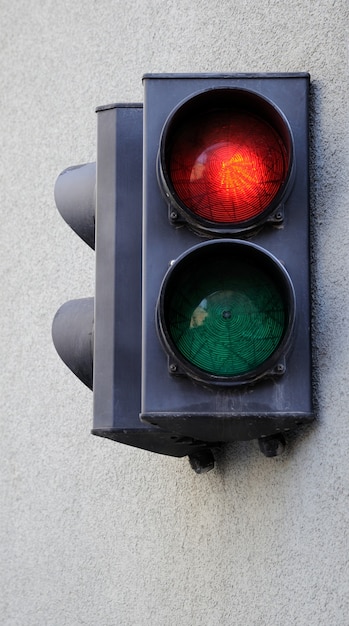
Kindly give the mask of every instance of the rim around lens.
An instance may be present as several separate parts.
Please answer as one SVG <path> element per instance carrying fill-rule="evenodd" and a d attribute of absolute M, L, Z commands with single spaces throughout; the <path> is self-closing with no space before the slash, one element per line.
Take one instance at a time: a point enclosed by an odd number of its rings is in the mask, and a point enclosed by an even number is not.
<path fill-rule="evenodd" d="M 202 92 L 184 102 L 169 116 L 161 135 L 158 163 L 160 185 L 171 204 L 188 224 L 199 230 L 227 233 L 248 230 L 266 220 L 282 201 L 293 171 L 293 143 L 288 123 L 279 110 L 263 97 L 247 90 L 221 88 Z"/>

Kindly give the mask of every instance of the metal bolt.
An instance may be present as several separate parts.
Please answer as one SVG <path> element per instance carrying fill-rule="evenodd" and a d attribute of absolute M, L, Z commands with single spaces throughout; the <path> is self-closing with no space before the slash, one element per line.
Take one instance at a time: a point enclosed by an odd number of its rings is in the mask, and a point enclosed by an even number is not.
<path fill-rule="evenodd" d="M 258 441 L 260 450 L 265 456 L 270 458 L 281 455 L 284 451 L 286 444 L 285 439 L 282 434 L 276 434 L 260 438 Z"/>
<path fill-rule="evenodd" d="M 215 462 L 213 453 L 210 448 L 206 448 L 195 453 L 189 456 L 189 462 L 192 469 L 198 474 L 203 474 L 208 472 L 214 469 Z"/>

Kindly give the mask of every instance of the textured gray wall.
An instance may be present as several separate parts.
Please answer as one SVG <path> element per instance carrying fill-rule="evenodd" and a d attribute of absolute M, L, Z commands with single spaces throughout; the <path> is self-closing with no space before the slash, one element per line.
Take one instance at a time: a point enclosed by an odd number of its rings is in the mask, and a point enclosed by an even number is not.
<path fill-rule="evenodd" d="M 8 626 L 150 626 L 233 626 L 347 626 L 349 622 L 348 578 L 349 480 L 349 423 L 348 406 L 349 342 L 348 237 L 349 233 L 348 0 L 200 0 L 70 1 L 34 0 L 0 1 L 1 272 L 1 552 L 1 624 Z M 67 299 L 94 294 L 94 255 L 66 226 L 55 209 L 53 194 L 54 179 L 65 166 L 95 159 L 95 107 L 115 101 L 142 101 L 142 73 L 153 72 L 250 71 L 310 71 L 312 78 L 312 111 L 311 164 L 313 249 L 315 393 L 319 420 L 279 458 L 267 459 L 260 454 L 256 442 L 228 446 L 216 470 L 201 477 L 191 471 L 187 461 L 158 456 L 91 436 L 92 394 L 62 365 L 51 343 L 51 321 L 58 306 Z"/>

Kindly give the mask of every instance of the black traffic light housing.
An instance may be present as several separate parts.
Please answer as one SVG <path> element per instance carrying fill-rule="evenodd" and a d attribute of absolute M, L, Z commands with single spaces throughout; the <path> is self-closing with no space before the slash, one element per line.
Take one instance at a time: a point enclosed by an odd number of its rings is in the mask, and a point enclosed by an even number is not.
<path fill-rule="evenodd" d="M 267 457 L 280 453 L 284 434 L 312 421 L 308 175 L 308 74 L 178 74 L 144 75 L 145 100 L 142 104 L 117 104 L 97 108 L 98 135 L 97 163 L 65 170 L 56 181 L 55 202 L 65 220 L 89 246 L 96 247 L 96 297 L 68 302 L 56 313 L 52 333 L 56 349 L 69 368 L 94 391 L 93 434 L 162 454 L 188 457 L 197 473 L 213 467 L 212 448 L 225 442 L 258 438 Z"/>
<path fill-rule="evenodd" d="M 308 102 L 309 74 L 165 75 L 146 75 L 144 108 L 143 289 L 143 317 L 142 420 L 162 428 L 208 441 L 231 441 L 266 437 L 293 430 L 313 419 L 311 378 L 308 153 Z M 255 333 L 266 333 L 260 338 L 266 352 L 255 363 L 246 350 L 258 351 L 241 319 L 244 310 L 236 303 L 248 294 L 254 307 L 262 307 L 258 313 L 249 314 L 248 325 L 253 318 L 257 323 Z M 244 154 L 244 128 L 250 140 L 249 155 Z M 246 164 L 254 152 L 255 165 Z M 234 200 L 235 191 L 242 198 L 240 204 Z M 242 341 L 249 344 L 244 353 L 240 345 Z M 219 214 L 228 195 L 225 213 Z M 241 364 L 233 364 L 237 351 Z M 268 335 L 274 342 L 268 349 Z M 214 324 L 211 340 L 209 325 Z M 219 310 L 218 299 L 225 300 Z M 239 329 L 234 336 L 233 324 Z M 270 331 L 260 330 L 264 324 Z"/>

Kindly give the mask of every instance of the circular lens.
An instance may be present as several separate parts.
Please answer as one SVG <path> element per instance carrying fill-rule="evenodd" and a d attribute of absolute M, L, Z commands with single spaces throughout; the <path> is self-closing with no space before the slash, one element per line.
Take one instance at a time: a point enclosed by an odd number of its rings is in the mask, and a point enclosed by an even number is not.
<path fill-rule="evenodd" d="M 201 244 L 179 259 L 169 271 L 161 289 L 159 302 L 160 330 L 171 353 L 187 368 L 205 380 L 205 374 L 222 379 L 249 378 L 257 375 L 266 369 L 270 369 L 271 360 L 278 358 L 280 348 L 290 331 L 293 307 L 293 291 L 287 273 L 274 258 L 257 246 L 244 242 L 222 240 Z"/>
<path fill-rule="evenodd" d="M 216 90 L 198 96 L 181 106 L 170 119 L 163 138 L 163 175 L 170 193 L 181 210 L 190 214 L 192 218 L 202 220 L 220 226 L 230 224 L 234 226 L 251 223 L 275 206 L 275 202 L 279 200 L 289 174 L 291 142 L 286 123 L 275 109 L 263 99 L 253 94 L 236 90 Z"/>

